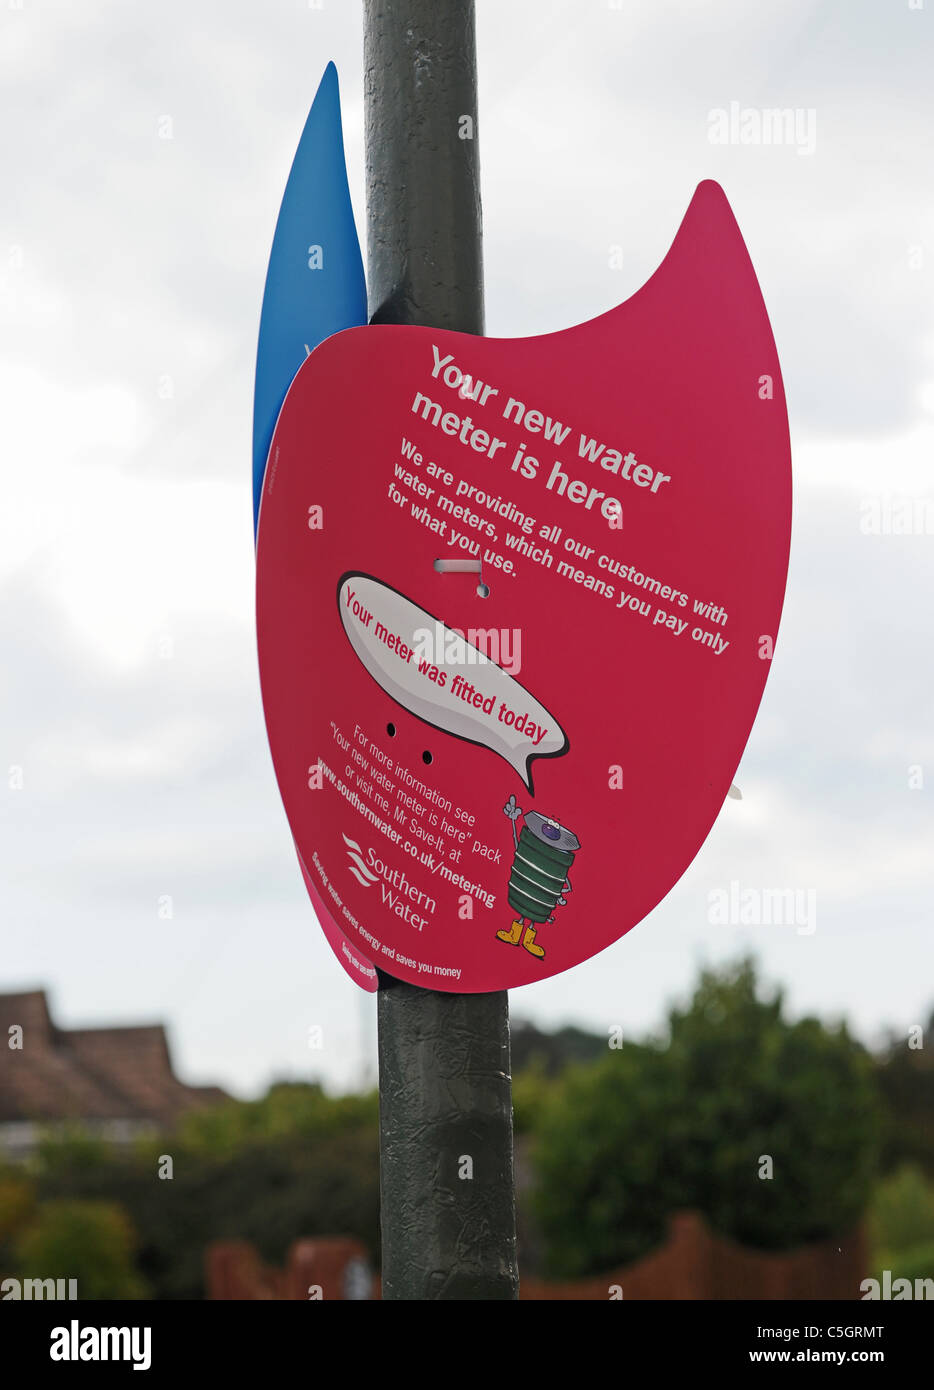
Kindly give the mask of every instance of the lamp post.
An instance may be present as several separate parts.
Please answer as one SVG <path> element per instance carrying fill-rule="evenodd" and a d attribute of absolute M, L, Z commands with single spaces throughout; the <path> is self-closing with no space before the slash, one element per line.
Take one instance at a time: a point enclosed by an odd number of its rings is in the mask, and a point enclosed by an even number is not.
<path fill-rule="evenodd" d="M 380 1159 L 383 1298 L 512 1300 L 518 1297 L 507 993 L 459 994 L 426 990 L 381 974 L 377 1001 L 380 1102 Z M 415 324 L 481 334 L 484 327 L 474 0 L 365 0 L 364 58 L 369 312 L 372 323 Z"/>

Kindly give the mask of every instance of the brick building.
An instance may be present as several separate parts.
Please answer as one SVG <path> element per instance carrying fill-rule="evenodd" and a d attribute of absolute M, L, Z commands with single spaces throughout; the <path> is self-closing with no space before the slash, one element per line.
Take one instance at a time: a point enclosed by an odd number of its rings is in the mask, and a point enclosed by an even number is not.
<path fill-rule="evenodd" d="M 23 1158 L 32 1152 L 42 1131 L 60 1124 L 79 1125 L 83 1132 L 117 1143 L 125 1143 L 143 1134 L 170 1129 L 184 1113 L 227 1098 L 219 1087 L 189 1087 L 175 1077 L 163 1025 L 63 1030 L 53 1023 L 44 990 L 25 993 L 0 994 L 0 1157 Z"/>

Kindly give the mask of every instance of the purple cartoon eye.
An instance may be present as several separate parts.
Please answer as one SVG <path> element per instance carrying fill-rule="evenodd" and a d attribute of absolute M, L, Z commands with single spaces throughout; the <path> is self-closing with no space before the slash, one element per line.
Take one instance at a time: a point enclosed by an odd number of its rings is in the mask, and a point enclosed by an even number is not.
<path fill-rule="evenodd" d="M 542 834 L 551 840 L 558 841 L 561 835 L 561 830 L 560 826 L 549 823 L 545 823 L 542 827 Z"/>

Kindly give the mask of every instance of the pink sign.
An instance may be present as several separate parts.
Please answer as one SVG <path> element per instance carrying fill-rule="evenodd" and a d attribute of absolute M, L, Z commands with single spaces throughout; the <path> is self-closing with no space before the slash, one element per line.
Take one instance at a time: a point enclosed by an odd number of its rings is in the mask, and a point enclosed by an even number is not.
<path fill-rule="evenodd" d="M 276 426 L 262 498 L 258 543 L 257 615 L 262 689 L 271 750 L 288 819 L 318 907 L 362 964 L 429 988 L 470 992 L 515 987 L 568 969 L 619 939 L 665 896 L 698 852 L 729 790 L 764 689 L 780 620 L 790 538 L 791 482 L 787 422 L 778 359 L 755 275 L 722 189 L 700 184 L 667 258 L 645 286 L 623 305 L 582 326 L 532 339 L 488 339 L 426 328 L 371 326 L 340 332 L 315 349 L 295 377 Z M 480 564 L 481 572 L 439 572 L 438 560 Z"/>

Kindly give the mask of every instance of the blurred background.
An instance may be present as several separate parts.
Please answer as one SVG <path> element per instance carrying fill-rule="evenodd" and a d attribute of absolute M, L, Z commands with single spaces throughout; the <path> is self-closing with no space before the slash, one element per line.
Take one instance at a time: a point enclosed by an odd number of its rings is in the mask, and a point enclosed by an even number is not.
<path fill-rule="evenodd" d="M 522 1297 L 605 1298 L 617 1286 L 631 1297 L 859 1297 L 864 1278 L 930 1280 L 934 1277 L 934 1070 L 920 1028 L 907 1040 L 894 1033 L 872 1053 L 842 1024 L 830 1026 L 816 1017 L 789 1018 L 781 992 L 762 982 L 749 958 L 701 974 L 692 992 L 644 1037 L 603 1036 L 574 1025 L 546 1032 L 527 1019 L 514 1022 L 512 1038 Z M 26 1019 L 22 1057 L 6 1063 L 0 1105 L 6 1151 L 0 1166 L 0 1275 L 77 1279 L 79 1297 L 194 1299 L 202 1297 L 306 1297 L 313 1286 L 339 1298 L 379 1296 L 378 1097 L 373 1089 L 335 1095 L 316 1082 L 282 1081 L 257 1100 L 239 1100 L 177 1081 L 161 1028 L 63 1031 L 55 1026 L 42 995 L 0 997 L 0 1027 L 15 1015 Z M 45 1119 L 24 1123 L 31 1107 Z M 19 1124 L 10 1120 L 20 1097 Z"/>
<path fill-rule="evenodd" d="M 255 1287 L 273 1288 L 298 1239 L 345 1239 L 348 1263 L 378 1269 L 374 1002 L 349 982 L 320 935 L 298 872 L 265 741 L 255 659 L 250 461 L 252 373 L 266 259 L 292 154 L 325 62 L 339 65 L 352 196 L 363 236 L 362 31 L 357 0 L 134 4 L 13 0 L 0 14 L 5 194 L 0 215 L 0 400 L 5 440 L 0 521 L 0 877 L 0 1274 L 79 1277 L 83 1295 L 199 1297 L 210 1290 L 211 1246 L 248 1241 Z M 852 1258 L 843 1281 L 884 1268 L 934 1278 L 931 856 L 934 359 L 931 63 L 933 7 L 890 0 L 711 0 L 701 8 L 684 0 L 477 0 L 488 334 L 517 337 L 576 324 L 629 297 L 662 260 L 698 180 L 712 176 L 726 189 L 760 278 L 783 365 L 795 456 L 795 517 L 788 596 L 771 678 L 730 799 L 697 859 L 653 915 L 595 961 L 512 995 L 524 1276 L 570 1289 L 693 1238 L 768 1257 Z M 714 910 L 735 883 L 738 892 L 796 894 L 809 912 L 781 925 Z M 731 110 L 789 110 L 795 135 L 772 145 L 720 135 Z"/>

